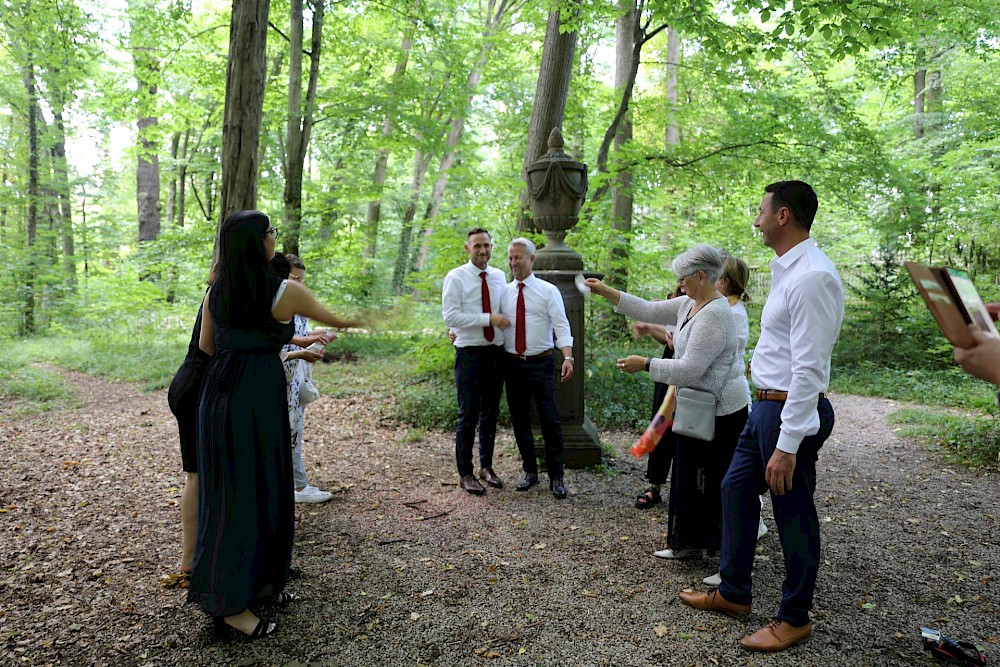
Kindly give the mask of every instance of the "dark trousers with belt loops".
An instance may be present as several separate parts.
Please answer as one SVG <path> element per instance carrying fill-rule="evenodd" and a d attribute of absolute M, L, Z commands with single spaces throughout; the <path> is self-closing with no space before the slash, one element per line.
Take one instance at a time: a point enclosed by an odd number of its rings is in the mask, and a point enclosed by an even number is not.
<path fill-rule="evenodd" d="M 550 479 L 561 479 L 563 475 L 563 440 L 556 399 L 556 379 L 553 355 L 521 361 L 508 353 L 506 364 L 506 394 L 515 437 L 525 473 L 538 474 L 531 420 L 531 401 L 535 401 L 544 442 L 547 473 Z"/>
<path fill-rule="evenodd" d="M 723 529 L 720 569 L 723 581 L 718 590 L 726 600 L 739 604 L 750 604 L 752 597 L 751 571 L 756 547 L 756 536 L 760 513 L 759 495 L 766 490 L 765 468 L 776 447 L 784 402 L 760 401 L 755 403 L 740 438 L 731 464 L 722 485 Z M 809 622 L 820 559 L 820 541 L 819 524 L 813 497 L 816 485 L 816 465 L 819 451 L 834 427 L 834 413 L 828 398 L 818 400 L 820 427 L 818 433 L 804 438 L 797 453 L 791 489 L 781 496 L 771 493 L 772 505 L 784 556 L 786 574 L 782 588 L 782 599 L 777 618 L 798 627 Z"/>
<path fill-rule="evenodd" d="M 459 476 L 473 475 L 472 451 L 478 424 L 480 447 L 480 466 L 492 468 L 500 397 L 503 389 L 503 348 L 494 345 L 457 348 L 454 367 L 458 404 L 458 423 L 456 433 L 456 460 Z"/>

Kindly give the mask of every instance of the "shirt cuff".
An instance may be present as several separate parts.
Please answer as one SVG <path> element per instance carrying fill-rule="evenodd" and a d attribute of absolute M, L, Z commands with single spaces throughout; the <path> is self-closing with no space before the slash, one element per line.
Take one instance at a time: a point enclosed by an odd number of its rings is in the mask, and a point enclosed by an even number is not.
<path fill-rule="evenodd" d="M 794 436 L 782 431 L 779 436 L 777 443 L 776 448 L 790 454 L 796 454 L 800 446 L 803 439 L 802 437 Z"/>

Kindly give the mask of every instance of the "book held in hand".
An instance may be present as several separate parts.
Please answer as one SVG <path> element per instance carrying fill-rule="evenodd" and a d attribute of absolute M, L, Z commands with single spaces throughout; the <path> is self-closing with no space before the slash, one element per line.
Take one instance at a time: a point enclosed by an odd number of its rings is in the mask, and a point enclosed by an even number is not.
<path fill-rule="evenodd" d="M 914 262 L 905 262 L 906 269 L 946 338 L 956 347 L 971 348 L 975 343 L 968 328 L 968 324 L 973 324 L 983 332 L 993 336 L 1000 335 L 993 323 L 990 312 L 980 296 L 969 274 L 963 270 L 946 267 L 930 267 Z"/>

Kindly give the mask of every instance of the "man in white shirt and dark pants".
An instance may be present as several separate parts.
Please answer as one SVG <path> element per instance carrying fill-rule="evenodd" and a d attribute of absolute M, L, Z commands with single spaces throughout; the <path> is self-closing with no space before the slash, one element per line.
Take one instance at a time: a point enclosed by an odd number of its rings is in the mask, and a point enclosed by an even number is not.
<path fill-rule="evenodd" d="M 505 288 L 505 273 L 488 265 L 493 246 L 489 233 L 480 227 L 468 231 L 464 248 L 470 259 L 468 263 L 451 270 L 445 277 L 442 290 L 442 311 L 444 322 L 455 335 L 456 357 L 454 367 L 459 413 L 456 434 L 456 460 L 462 488 L 473 495 L 484 495 L 485 489 L 473 474 L 472 451 L 478 422 L 480 446 L 480 478 L 493 488 L 502 488 L 502 482 L 492 469 L 499 401 L 503 388 L 503 330 L 511 323 L 500 311 L 501 297 Z"/>
<path fill-rule="evenodd" d="M 505 331 L 504 344 L 507 354 L 506 383 L 507 401 L 525 476 L 516 488 L 520 491 L 526 491 L 539 482 L 531 420 L 531 403 L 533 398 L 537 408 L 545 449 L 546 466 L 552 494 L 559 499 L 567 497 L 563 479 L 563 439 L 557 406 L 553 346 L 560 347 L 564 358 L 559 372 L 562 383 L 572 378 L 574 366 L 572 353 L 573 339 L 561 293 L 555 285 L 539 278 L 532 273 L 536 250 L 533 242 L 524 238 L 514 238 L 508 246 L 508 263 L 513 279 L 508 285 L 501 302 L 501 310 L 511 319 L 511 326 Z"/>
<path fill-rule="evenodd" d="M 771 262 L 772 286 L 761 316 L 761 333 L 750 365 L 757 398 L 723 483 L 723 529 L 721 557 L 721 586 L 706 593 L 680 593 L 681 600 L 692 606 L 740 616 L 751 611 L 751 570 L 754 558 L 760 507 L 758 495 L 769 487 L 786 569 L 780 608 L 771 623 L 739 641 L 743 648 L 755 651 L 780 651 L 806 640 L 812 632 L 810 616 L 820 559 L 819 524 L 814 502 L 817 454 L 834 427 L 834 410 L 825 395 L 829 385 L 832 350 L 842 324 L 844 308 L 843 287 L 836 267 L 808 236 L 819 203 L 810 185 L 800 181 L 783 181 L 767 186 L 755 224 L 776 256 Z"/>

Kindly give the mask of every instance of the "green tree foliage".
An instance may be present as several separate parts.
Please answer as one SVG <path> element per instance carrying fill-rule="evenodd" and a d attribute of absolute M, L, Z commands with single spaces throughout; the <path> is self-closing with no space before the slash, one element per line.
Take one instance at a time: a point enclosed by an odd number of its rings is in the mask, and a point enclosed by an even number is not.
<path fill-rule="evenodd" d="M 988 298 L 998 297 L 994 283 L 1000 271 L 997 224 L 998 138 L 995 111 L 1000 94 L 1000 28 L 993 4 L 982 0 L 830 0 L 636 1 L 644 37 L 629 106 L 633 135 L 599 166 L 602 144 L 622 107 L 621 91 L 613 88 L 614 24 L 624 5 L 617 0 L 510 1 L 423 0 L 406 2 L 326 2 L 313 134 L 305 159 L 299 245 L 313 289 L 343 308 L 401 302 L 436 303 L 442 274 L 462 260 L 464 230 L 480 224 L 495 232 L 500 267 L 506 241 L 517 233 L 520 174 L 548 11 L 559 7 L 565 28 L 579 33 L 563 128 L 568 154 L 591 165 L 591 202 L 567 240 L 593 269 L 610 266 L 610 187 L 623 169 L 632 173 L 633 221 L 625 237 L 629 290 L 659 298 L 674 284 L 667 260 L 694 242 L 711 242 L 747 259 L 762 279 L 750 289 L 763 302 L 768 253 L 751 229 L 764 184 L 786 177 L 814 183 L 822 201 L 814 235 L 862 291 L 853 298 L 850 322 L 872 335 L 885 362 L 913 363 L 912 348 L 932 367 L 943 359 L 938 340 L 912 337 L 909 321 L 927 325 L 918 303 L 896 312 L 878 310 L 909 287 L 896 279 L 885 257 L 958 264 L 971 268 Z M 152 320 L 183 327 L 202 292 L 219 211 L 220 159 L 230 3 L 145 0 L 87 15 L 75 1 L 0 2 L 0 257 L 13 269 L 0 277 L 0 332 L 16 335 L 29 274 L 38 284 L 33 296 L 39 331 L 71 327 L 95 313 L 118 319 L 137 316 L 131 304 L 140 303 Z M 273 0 L 267 48 L 268 75 L 259 148 L 258 206 L 281 221 L 288 100 L 288 0 Z M 160 158 L 163 226 L 158 238 L 139 249 L 135 239 L 137 129 L 140 112 L 159 118 L 145 133 Z M 27 101 L 22 76 L 30 56 L 37 73 L 41 123 L 38 246 L 27 247 L 28 180 Z M 155 99 L 137 86 L 130 46 L 139 38 L 157 65 Z M 676 103 L 666 101 L 667 26 L 680 39 Z M 57 115 L 65 121 L 68 173 L 62 186 L 55 157 Z M 920 113 L 915 113 L 915 76 L 931 78 Z M 369 202 L 381 202 L 377 228 L 367 223 Z M 378 157 L 385 157 L 385 182 L 372 184 Z M 155 283 L 138 289 L 130 282 L 138 275 L 158 275 Z M 68 189 L 70 218 L 53 205 Z M 304 32 L 310 34 L 314 4 L 305 3 Z M 864 358 L 868 348 L 857 347 L 841 359 Z M 670 124 L 677 127 L 677 143 L 663 141 Z M 463 132 L 448 140 L 459 118 Z M 502 8 L 502 21 L 485 23 Z"/>

